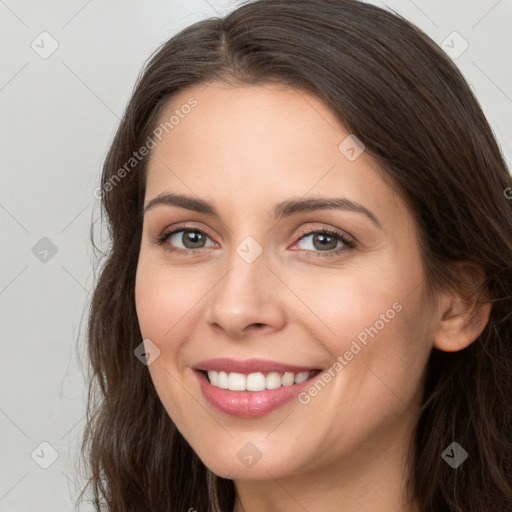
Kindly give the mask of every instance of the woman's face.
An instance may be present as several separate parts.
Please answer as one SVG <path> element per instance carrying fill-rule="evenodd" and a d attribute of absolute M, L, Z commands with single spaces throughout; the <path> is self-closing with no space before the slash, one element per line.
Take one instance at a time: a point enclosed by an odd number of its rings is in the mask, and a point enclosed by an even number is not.
<path fill-rule="evenodd" d="M 181 91 L 159 120 L 168 123 L 150 151 L 145 201 L 146 209 L 136 281 L 136 306 L 141 332 L 151 359 L 148 367 L 158 395 L 169 415 L 203 462 L 216 474 L 233 479 L 269 479 L 309 473 L 321 469 L 355 471 L 359 466 L 402 456 L 407 438 L 417 420 L 415 411 L 420 403 L 424 369 L 433 343 L 434 321 L 429 305 L 413 217 L 402 200 L 380 177 L 375 162 L 354 140 L 320 99 L 295 89 L 268 85 L 234 87 L 215 82 Z M 201 370 L 217 370 L 217 387 L 209 383 Z M 300 384 L 299 370 L 322 370 Z M 336 207 L 322 208 L 312 200 L 337 201 Z M 170 200 L 171 194 L 191 198 L 178 204 Z M 159 245 L 157 239 L 171 230 L 175 232 Z M 220 358 L 234 361 L 207 362 Z"/>

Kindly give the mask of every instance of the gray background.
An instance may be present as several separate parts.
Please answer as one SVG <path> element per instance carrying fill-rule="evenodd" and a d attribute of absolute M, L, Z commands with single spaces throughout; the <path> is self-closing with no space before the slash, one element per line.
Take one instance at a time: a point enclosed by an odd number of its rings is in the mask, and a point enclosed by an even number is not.
<path fill-rule="evenodd" d="M 142 64 L 155 48 L 179 30 L 200 19 L 225 13 L 240 2 L 156 0 L 151 2 L 82 0 L 24 1 L 0 0 L 1 60 L 0 90 L 2 166 L 0 193 L 0 223 L 2 230 L 0 277 L 1 339 L 0 450 L 0 511 L 72 511 L 74 499 L 82 485 L 75 470 L 85 411 L 85 382 L 76 354 L 77 339 L 85 332 L 87 306 L 93 281 L 92 250 L 89 244 L 89 227 L 98 217 L 98 201 L 91 192 L 98 186 L 101 164 Z M 450 44 L 458 54 L 463 48 L 461 39 L 450 35 L 456 30 L 470 46 L 454 59 L 467 78 L 483 108 L 510 165 L 512 132 L 512 66 L 505 65 L 512 46 L 512 0 L 452 1 L 398 0 L 374 3 L 393 8 L 428 33 L 439 45 Z M 58 42 L 58 49 L 50 56 L 44 55 Z"/>

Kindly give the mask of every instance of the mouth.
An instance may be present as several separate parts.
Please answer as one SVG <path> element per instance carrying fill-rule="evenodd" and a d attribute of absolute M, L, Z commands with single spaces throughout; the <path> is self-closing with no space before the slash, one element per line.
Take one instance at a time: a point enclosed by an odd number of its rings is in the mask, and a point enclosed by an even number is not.
<path fill-rule="evenodd" d="M 282 387 L 287 387 L 302 383 L 318 375 L 322 370 L 318 369 L 298 372 L 279 372 L 275 371 L 267 372 L 255 372 L 247 374 L 235 372 L 230 372 L 211 370 L 198 370 L 208 382 L 210 384 L 215 387 L 232 391 L 241 391 L 258 392 L 275 389 Z"/>
<path fill-rule="evenodd" d="M 198 381 L 201 392 L 207 401 L 218 411 L 229 416 L 249 419 L 259 417 L 269 413 L 289 403 L 311 384 L 318 374 L 323 371 L 319 369 L 297 372 L 257 372 L 245 374 L 234 372 L 228 372 L 212 370 L 202 370 L 197 368 L 192 370 Z M 301 406 L 298 400 L 294 400 L 296 406 Z"/>

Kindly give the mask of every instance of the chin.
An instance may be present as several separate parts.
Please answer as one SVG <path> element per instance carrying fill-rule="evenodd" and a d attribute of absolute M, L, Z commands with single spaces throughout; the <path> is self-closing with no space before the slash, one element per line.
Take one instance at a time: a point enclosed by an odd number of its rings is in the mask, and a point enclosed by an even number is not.
<path fill-rule="evenodd" d="M 253 449 L 248 442 L 242 449 L 230 449 L 220 453 L 211 453 L 204 457 L 200 457 L 205 466 L 217 476 L 233 480 L 269 480 L 286 477 L 290 474 L 292 461 L 287 462 L 283 460 L 278 460 L 265 458 L 264 454 L 260 454 L 259 458 L 254 451 L 254 456 L 248 455 Z"/>

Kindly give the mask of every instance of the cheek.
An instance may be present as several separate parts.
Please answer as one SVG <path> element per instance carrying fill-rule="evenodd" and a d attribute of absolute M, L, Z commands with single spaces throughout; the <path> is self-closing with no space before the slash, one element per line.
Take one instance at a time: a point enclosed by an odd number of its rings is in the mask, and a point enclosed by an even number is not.
<path fill-rule="evenodd" d="M 382 387 L 377 378 L 370 370 L 383 377 L 393 388 L 404 389 L 407 382 L 412 384 L 412 380 L 419 380 L 430 351 L 432 335 L 425 308 L 426 294 L 424 286 L 416 286 L 421 279 L 421 268 L 411 265 L 405 273 L 390 260 L 386 265 L 326 273 L 319 280 L 303 276 L 290 286 L 306 306 L 300 305 L 302 316 L 300 321 L 308 332 L 312 332 L 333 359 L 342 356 L 346 361 L 342 370 L 346 377 L 350 377 L 346 385 L 369 389 L 373 386 Z"/>
<path fill-rule="evenodd" d="M 181 269 L 171 269 L 141 254 L 137 271 L 135 291 L 135 301 L 140 330 L 143 338 L 151 340 L 160 350 L 159 356 L 148 368 L 156 391 L 166 410 L 182 433 L 188 431 L 187 414 L 183 411 L 189 411 L 190 416 L 197 415 L 198 411 L 194 409 L 195 400 L 190 400 L 179 383 L 183 380 L 182 368 L 179 366 L 180 352 L 191 332 L 191 323 L 194 319 L 194 308 L 206 291 L 198 289 L 201 280 L 192 280 L 185 277 L 189 274 Z"/>
<path fill-rule="evenodd" d="M 421 379 L 429 353 L 429 338 L 428 325 L 424 322 L 422 305 L 425 293 L 419 289 L 411 294 L 402 290 L 403 281 L 399 281 L 397 275 L 386 274 L 379 282 L 376 276 L 367 274 L 325 282 L 312 293 L 310 306 L 330 329 L 316 320 L 320 327 L 314 332 L 333 359 L 332 372 L 335 376 L 329 392 L 318 399 L 318 408 L 327 411 L 341 411 L 352 414 L 354 426 L 347 435 L 353 435 L 354 444 L 361 432 L 369 432 L 394 423 L 397 417 L 408 411 L 421 395 Z M 336 428 L 333 420 L 332 435 L 336 437 Z M 339 412 L 326 412 L 327 416 Z"/>
<path fill-rule="evenodd" d="M 156 340 L 157 344 L 165 339 L 166 349 L 173 339 L 179 340 L 184 333 L 189 331 L 189 324 L 194 314 L 194 309 L 203 297 L 207 294 L 209 287 L 207 279 L 199 276 L 195 273 L 193 278 L 188 271 L 178 268 L 166 268 L 156 262 L 147 265 L 143 258 L 138 266 L 135 292 L 136 308 L 141 332 L 144 337 Z"/>
<path fill-rule="evenodd" d="M 380 315 L 394 316 L 393 304 L 400 300 L 400 294 L 394 288 L 393 282 L 389 277 L 389 273 L 383 272 L 376 277 L 371 269 L 360 271 L 342 271 L 338 270 L 309 278 L 304 276 L 299 277 L 290 286 L 301 300 L 304 305 L 299 307 L 305 312 L 311 327 L 317 324 L 315 331 L 321 340 L 329 340 L 335 353 L 339 354 L 351 340 L 355 338 L 368 327 L 373 325 L 380 320 Z"/>

